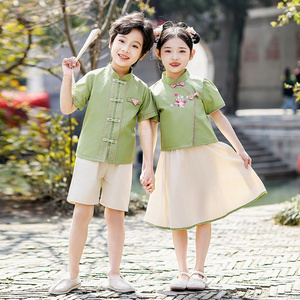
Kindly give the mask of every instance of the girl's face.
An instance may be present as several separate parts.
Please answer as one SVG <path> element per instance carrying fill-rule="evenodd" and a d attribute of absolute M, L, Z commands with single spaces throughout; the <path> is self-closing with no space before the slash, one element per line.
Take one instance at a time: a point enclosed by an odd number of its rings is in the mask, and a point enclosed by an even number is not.
<path fill-rule="evenodd" d="M 161 59 L 164 66 L 166 70 L 166 76 L 172 79 L 176 80 L 183 74 L 188 63 L 193 57 L 195 53 L 195 50 L 190 51 L 190 50 L 186 43 L 182 39 L 175 37 L 168 40 L 161 48 L 160 53 L 157 48 L 155 51 L 159 59 Z"/>
<path fill-rule="evenodd" d="M 112 67 L 119 75 L 123 75 L 127 74 L 130 68 L 137 60 L 141 59 L 141 55 L 143 43 L 143 36 L 141 32 L 137 29 L 132 29 L 130 33 L 126 35 L 118 34 L 115 38 L 112 44 L 110 45 L 112 61 Z"/>

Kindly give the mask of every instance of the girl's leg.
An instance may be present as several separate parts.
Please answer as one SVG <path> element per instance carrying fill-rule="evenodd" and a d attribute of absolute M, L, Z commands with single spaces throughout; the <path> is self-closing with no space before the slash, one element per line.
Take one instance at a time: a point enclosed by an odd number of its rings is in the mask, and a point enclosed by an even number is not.
<path fill-rule="evenodd" d="M 201 290 L 205 289 L 206 276 L 204 274 L 204 265 L 209 246 L 211 237 L 211 223 L 207 223 L 202 225 L 198 225 L 196 229 L 196 261 L 194 270 L 191 274 L 190 280 L 189 281 L 187 285 L 187 289 L 192 290 Z"/>
<path fill-rule="evenodd" d="M 206 224 L 199 225 L 197 226 L 196 231 L 196 257 L 195 270 L 198 271 L 204 272 L 204 265 L 209 246 L 211 237 L 211 223 L 204 223 Z"/>
<path fill-rule="evenodd" d="M 172 230 L 173 242 L 177 259 L 178 264 L 179 272 L 184 272 L 188 273 L 187 260 L 187 253 L 188 237 L 187 230 Z"/>
<path fill-rule="evenodd" d="M 173 230 L 172 233 L 174 246 L 178 264 L 179 272 L 175 278 L 171 281 L 170 285 L 170 289 L 173 290 L 184 290 L 186 289 L 189 277 L 188 273 L 189 273 L 187 265 L 187 251 L 188 239 L 187 230 Z"/>
<path fill-rule="evenodd" d="M 107 242 L 108 250 L 110 265 L 110 269 L 108 275 L 109 278 L 112 279 L 120 276 L 120 267 L 122 256 L 124 244 L 125 237 L 124 218 L 124 212 L 122 211 L 112 209 L 105 207 L 105 217 L 108 228 L 108 233 Z"/>
<path fill-rule="evenodd" d="M 94 211 L 94 205 L 85 205 L 76 203 L 74 209 L 72 222 L 70 231 L 69 246 L 69 267 L 70 279 L 74 279 L 78 276 L 79 272 L 79 265 L 80 261 L 86 241 L 88 232 L 88 226 L 92 218 Z"/>

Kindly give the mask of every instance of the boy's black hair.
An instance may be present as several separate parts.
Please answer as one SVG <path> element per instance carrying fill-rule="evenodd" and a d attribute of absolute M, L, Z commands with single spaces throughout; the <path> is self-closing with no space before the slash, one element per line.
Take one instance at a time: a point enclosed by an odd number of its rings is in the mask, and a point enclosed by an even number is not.
<path fill-rule="evenodd" d="M 187 31 L 189 27 L 183 22 L 174 23 L 171 21 L 166 21 L 162 26 L 162 31 L 161 33 L 156 47 L 159 51 L 160 53 L 161 48 L 168 40 L 172 38 L 177 37 L 183 40 L 187 45 L 192 52 L 193 47 L 193 43 L 197 44 L 200 40 L 200 36 L 198 33 L 194 32 L 192 34 Z"/>
<path fill-rule="evenodd" d="M 111 26 L 109 31 L 110 39 L 110 45 L 113 43 L 117 35 L 120 34 L 126 35 L 130 33 L 132 29 L 138 29 L 142 33 L 143 37 L 143 44 L 141 54 L 141 58 L 145 54 L 152 48 L 154 41 L 153 25 L 151 21 L 144 17 L 143 13 L 139 12 L 135 12 L 124 15 L 126 16 L 121 17 L 114 22 Z"/>

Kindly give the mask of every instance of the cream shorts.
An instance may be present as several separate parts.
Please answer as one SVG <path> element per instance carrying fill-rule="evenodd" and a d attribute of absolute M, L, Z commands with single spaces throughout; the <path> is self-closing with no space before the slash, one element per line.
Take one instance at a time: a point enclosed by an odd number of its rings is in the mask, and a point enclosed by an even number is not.
<path fill-rule="evenodd" d="M 100 203 L 104 206 L 113 209 L 123 211 L 128 211 L 132 179 L 132 164 L 111 164 L 92 161 L 87 160 L 76 157 L 73 175 L 68 195 L 67 201 L 71 203 L 78 203 L 88 205 L 95 205 L 99 204 L 100 191 L 102 187 Z"/>

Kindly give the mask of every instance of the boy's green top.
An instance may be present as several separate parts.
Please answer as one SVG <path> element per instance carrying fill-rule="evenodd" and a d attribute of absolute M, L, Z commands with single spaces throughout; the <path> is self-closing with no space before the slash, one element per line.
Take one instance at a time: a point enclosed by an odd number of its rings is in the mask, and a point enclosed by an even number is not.
<path fill-rule="evenodd" d="M 151 118 L 158 114 L 149 89 L 146 84 L 133 74 L 132 71 L 120 80 L 118 75 L 109 64 L 107 67 L 94 70 L 88 73 L 77 82 L 75 87 L 72 91 L 73 103 L 78 109 L 82 110 L 88 102 L 87 108 L 76 152 L 76 156 L 87 160 L 117 164 L 128 164 L 133 162 L 135 152 L 136 136 L 135 131 L 136 119 L 140 121 Z"/>
<path fill-rule="evenodd" d="M 218 141 L 213 129 L 208 115 L 224 106 L 225 104 L 215 85 L 207 79 L 203 79 L 191 77 L 187 69 L 176 81 L 169 78 L 163 73 L 161 79 L 151 86 L 152 95 L 157 107 L 158 112 L 158 116 L 152 119 L 160 121 L 161 141 L 161 150 L 165 151 L 213 143 Z"/>

